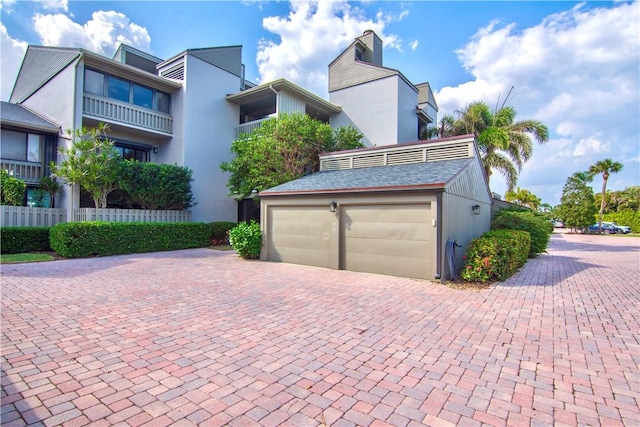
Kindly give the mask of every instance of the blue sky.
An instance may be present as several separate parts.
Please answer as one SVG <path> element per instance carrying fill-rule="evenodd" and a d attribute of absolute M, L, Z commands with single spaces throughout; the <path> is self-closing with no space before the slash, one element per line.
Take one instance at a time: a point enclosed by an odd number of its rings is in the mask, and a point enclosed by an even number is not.
<path fill-rule="evenodd" d="M 87 1 L 45 0 L 32 2 L 3 0 L 1 13 L 2 57 L 1 98 L 7 100 L 27 44 L 83 47 L 111 57 L 120 41 L 166 59 L 185 49 L 211 46 L 242 45 L 247 78 L 259 82 L 285 77 L 323 97 L 327 97 L 326 65 L 367 28 L 375 30 L 385 42 L 384 65 L 399 70 L 414 83 L 428 81 L 435 91 L 441 117 L 479 99 L 493 106 L 514 86 L 507 103 L 518 110 L 518 118 L 542 120 L 551 130 L 551 142 L 534 148 L 534 157 L 524 166 L 518 183 L 551 204 L 558 204 L 567 176 L 585 170 L 596 161 L 607 157 L 624 164 L 623 172 L 610 177 L 608 189 L 617 190 L 640 183 L 640 39 L 640 8 L 637 2 L 476 1 L 364 2 L 328 1 L 261 2 Z M 491 179 L 491 190 L 504 195 L 504 181 L 495 173 Z M 597 193 L 601 187 L 600 178 L 592 184 Z"/>

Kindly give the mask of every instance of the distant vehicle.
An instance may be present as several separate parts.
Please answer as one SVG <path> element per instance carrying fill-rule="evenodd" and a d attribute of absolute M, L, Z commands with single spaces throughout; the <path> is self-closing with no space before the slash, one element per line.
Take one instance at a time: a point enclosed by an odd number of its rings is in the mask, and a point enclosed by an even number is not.
<path fill-rule="evenodd" d="M 564 228 L 565 226 L 563 222 L 561 221 L 556 220 L 552 220 L 551 223 L 553 224 L 554 228 Z"/>
<path fill-rule="evenodd" d="M 631 227 L 627 226 L 619 225 L 614 222 L 603 222 L 603 227 L 605 224 L 610 225 L 618 229 L 619 231 L 619 233 L 626 234 L 630 233 L 631 231 Z"/>
<path fill-rule="evenodd" d="M 609 223 L 609 224 L 603 222 L 602 225 L 602 233 L 607 234 L 615 234 L 622 233 L 622 231 Z M 588 233 L 598 233 L 600 232 L 600 228 L 598 223 L 595 224 L 588 227 Z"/>

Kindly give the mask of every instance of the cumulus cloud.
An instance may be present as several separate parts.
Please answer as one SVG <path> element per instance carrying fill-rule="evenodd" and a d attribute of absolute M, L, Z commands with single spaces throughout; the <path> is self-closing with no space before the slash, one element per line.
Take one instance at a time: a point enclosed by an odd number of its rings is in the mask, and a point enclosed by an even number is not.
<path fill-rule="evenodd" d="M 414 40 L 410 42 L 410 46 L 411 50 L 415 51 L 417 48 L 419 44 L 419 40 Z"/>
<path fill-rule="evenodd" d="M 256 57 L 261 83 L 281 77 L 286 78 L 318 94 L 327 94 L 327 66 L 341 51 L 366 30 L 374 30 L 383 41 L 385 47 L 402 51 L 402 40 L 396 35 L 384 32 L 389 23 L 401 21 L 409 12 L 405 10 L 399 14 L 377 13 L 375 19 L 367 18 L 362 9 L 350 4 L 345 0 L 335 1 L 291 1 L 290 11 L 287 17 L 273 16 L 263 18 L 263 27 L 278 37 L 279 41 L 264 39 L 260 40 Z"/>
<path fill-rule="evenodd" d="M 53 11 L 61 11 L 68 12 L 68 0 L 36 0 L 41 5 L 44 10 Z"/>
<path fill-rule="evenodd" d="M 519 184 L 523 188 L 533 189 L 542 180 L 554 179 L 561 189 L 566 177 L 606 157 L 625 163 L 624 176 L 629 185 L 638 185 L 639 168 L 632 159 L 638 156 L 640 102 L 638 82 L 640 57 L 638 3 L 617 3 L 607 7 L 588 8 L 585 4 L 579 4 L 569 10 L 546 17 L 540 24 L 524 29 L 494 21 L 477 31 L 470 41 L 456 52 L 464 68 L 473 76 L 472 80 L 454 87 L 446 87 L 435 93 L 440 109 L 439 116 L 461 109 L 473 101 L 483 100 L 493 107 L 500 97 L 501 103 L 511 86 L 516 86 L 507 103 L 517 109 L 519 119 L 531 118 L 543 121 L 550 129 L 554 140 L 544 146 L 535 148 L 533 158 L 524 168 Z M 543 187 L 547 193 L 537 194 L 555 203 L 559 198 L 559 191 L 552 194 L 548 187 Z M 504 185 L 493 174 L 491 181 L 492 190 L 504 193 Z M 552 170 L 545 166 L 551 158 L 559 166 Z M 557 145 L 557 141 L 563 141 L 562 150 Z"/>
<path fill-rule="evenodd" d="M 0 23 L 0 44 L 2 56 L 1 67 L 2 78 L 0 82 L 0 96 L 1 100 L 6 101 L 9 99 L 13 85 L 12 84 L 15 80 L 21 62 L 27 47 L 27 43 L 10 37 L 4 25 Z"/>
<path fill-rule="evenodd" d="M 49 15 L 37 14 L 33 17 L 34 28 L 38 34 L 43 45 L 56 46 L 80 47 L 109 56 L 113 54 L 120 43 L 128 44 L 145 51 L 149 51 L 150 43 L 150 37 L 146 29 L 132 22 L 126 15 L 113 11 L 97 11 L 92 14 L 92 18 L 84 24 L 77 23 L 67 16 L 62 14 Z"/>

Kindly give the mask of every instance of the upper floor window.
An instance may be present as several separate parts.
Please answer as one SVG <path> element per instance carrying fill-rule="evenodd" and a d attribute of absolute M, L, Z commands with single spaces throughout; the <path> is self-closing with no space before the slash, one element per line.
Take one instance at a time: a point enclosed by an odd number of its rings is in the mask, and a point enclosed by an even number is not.
<path fill-rule="evenodd" d="M 84 91 L 133 104 L 143 108 L 151 109 L 166 113 L 170 113 L 170 105 L 171 95 L 167 93 L 155 90 L 145 86 L 111 75 L 90 69 L 85 69 Z"/>
<path fill-rule="evenodd" d="M 6 129 L 2 129 L 1 133 L 2 141 L 2 148 L 1 155 L 3 159 L 38 163 L 42 162 L 42 146 L 43 136 L 39 134 L 35 134 L 10 130 Z"/>
<path fill-rule="evenodd" d="M 360 49 L 356 47 L 355 52 L 355 59 L 358 60 L 362 61 L 363 59 L 363 51 Z"/>

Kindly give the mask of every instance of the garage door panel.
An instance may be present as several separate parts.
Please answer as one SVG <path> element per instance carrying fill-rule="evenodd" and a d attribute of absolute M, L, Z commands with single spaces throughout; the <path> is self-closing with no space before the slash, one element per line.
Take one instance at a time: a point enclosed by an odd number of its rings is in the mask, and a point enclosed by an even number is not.
<path fill-rule="evenodd" d="M 433 241 L 434 231 L 429 203 L 414 204 L 349 206 L 343 207 L 341 218 L 341 267 L 348 270 L 417 278 L 433 278 L 435 269 Z"/>
<path fill-rule="evenodd" d="M 334 227 L 335 217 L 325 206 L 274 206 L 269 208 L 269 227 L 266 245 L 268 245 L 268 259 L 272 261 L 279 261 L 292 263 L 325 267 L 331 267 L 331 234 Z"/>

